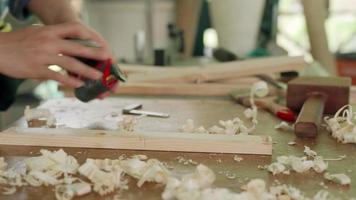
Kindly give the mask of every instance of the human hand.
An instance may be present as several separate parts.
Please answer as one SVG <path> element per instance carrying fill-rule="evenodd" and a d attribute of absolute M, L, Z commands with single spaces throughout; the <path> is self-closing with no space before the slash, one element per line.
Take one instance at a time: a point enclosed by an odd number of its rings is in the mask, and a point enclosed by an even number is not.
<path fill-rule="evenodd" d="M 82 80 L 72 76 L 58 73 L 47 68 L 51 65 L 58 65 L 69 72 L 91 79 L 96 80 L 101 77 L 101 72 L 88 66 L 73 57 L 80 57 L 98 60 L 105 60 L 113 57 L 106 42 L 97 33 L 78 22 L 54 25 L 44 26 L 35 26 L 17 31 L 8 33 L 0 33 L 0 73 L 13 77 L 18 78 L 49 79 L 55 80 L 65 85 L 76 88 L 83 84 Z M 69 40 L 67 38 L 74 38 L 93 41 L 100 45 L 100 48 L 94 48 L 85 46 Z"/>

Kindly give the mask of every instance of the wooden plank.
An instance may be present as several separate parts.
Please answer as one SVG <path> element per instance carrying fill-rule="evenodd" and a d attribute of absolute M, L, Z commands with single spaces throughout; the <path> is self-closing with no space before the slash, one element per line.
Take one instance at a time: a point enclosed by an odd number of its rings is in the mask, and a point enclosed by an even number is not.
<path fill-rule="evenodd" d="M 180 70 L 179 69 L 175 69 L 171 72 L 167 70 L 160 73 L 155 72 L 151 73 L 139 74 L 133 74 L 127 78 L 129 82 L 177 82 L 177 81 L 190 83 L 199 82 L 208 82 L 221 80 L 225 79 L 243 77 L 267 73 L 275 73 L 287 71 L 297 71 L 301 70 L 307 66 L 307 64 L 302 57 L 293 57 L 282 56 L 278 57 L 273 57 L 252 59 L 241 61 L 237 61 L 222 63 L 210 64 L 203 67 L 185 67 Z"/>
<path fill-rule="evenodd" d="M 130 94 L 136 95 L 134 94 L 153 95 L 178 95 L 201 96 L 227 96 L 233 89 L 249 88 L 248 84 L 243 86 L 239 85 L 215 84 L 214 83 L 208 84 L 170 84 L 148 83 L 128 83 L 126 84 L 122 84 L 113 92 L 116 94 Z"/>
<path fill-rule="evenodd" d="M 171 73 L 177 70 L 177 71 L 181 71 L 185 68 L 194 67 L 196 66 L 183 66 L 185 67 L 174 66 L 164 67 L 160 66 L 148 65 L 144 65 L 130 64 L 118 63 L 118 67 L 125 73 L 127 74 L 142 73 Z"/>
<path fill-rule="evenodd" d="M 230 84 L 218 84 L 212 83 L 206 84 L 208 83 L 200 84 L 190 84 L 180 83 L 174 84 L 170 83 L 166 84 L 154 83 L 123 83 L 113 91 L 113 94 L 120 95 L 164 95 L 169 96 L 173 95 L 194 96 L 228 96 L 232 90 L 241 89 L 245 89 L 249 91 L 250 85 L 245 84 L 241 85 L 235 84 L 236 85 Z M 61 91 L 67 96 L 74 96 L 74 90 L 65 86 L 60 86 L 59 89 Z"/>
<path fill-rule="evenodd" d="M 268 136 L 244 135 L 217 135 L 193 133 L 153 132 L 121 133 L 117 131 L 99 130 L 71 129 L 55 129 L 33 128 L 23 128 L 17 127 L 8 129 L 0 134 L 0 145 L 7 145 L 32 146 L 61 147 L 90 148 L 115 149 L 148 150 L 157 151 L 201 152 L 208 153 L 230 153 L 247 154 L 268 155 L 272 155 L 272 139 Z"/>

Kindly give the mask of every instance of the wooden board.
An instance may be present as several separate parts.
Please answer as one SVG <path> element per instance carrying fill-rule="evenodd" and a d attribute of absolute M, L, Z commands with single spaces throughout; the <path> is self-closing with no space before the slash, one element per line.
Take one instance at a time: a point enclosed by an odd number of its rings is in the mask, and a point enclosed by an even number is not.
<path fill-rule="evenodd" d="M 209 82 L 232 78 L 251 76 L 259 74 L 269 73 L 275 73 L 287 71 L 297 71 L 305 68 L 307 64 L 302 57 L 291 57 L 282 56 L 278 57 L 272 57 L 264 58 L 252 59 L 241 61 L 236 61 L 223 63 L 211 64 L 207 65 L 203 67 L 185 67 L 180 70 L 176 69 L 172 72 L 166 71 L 141 74 L 133 74 L 127 78 L 129 82 L 158 82 L 158 81 L 166 83 L 171 82 L 184 82 L 188 83 L 201 82 Z"/>
<path fill-rule="evenodd" d="M 217 84 L 213 83 L 207 84 L 208 83 L 200 84 L 186 84 L 182 83 L 176 84 L 170 84 L 148 83 L 128 83 L 126 84 L 122 84 L 113 92 L 116 94 L 131 94 L 135 95 L 139 94 L 144 95 L 177 95 L 200 96 L 227 96 L 231 90 L 238 89 L 247 89 L 250 88 L 246 85 L 237 85 Z"/>
<path fill-rule="evenodd" d="M 219 135 L 192 133 L 143 132 L 125 133 L 116 131 L 100 130 L 70 129 L 19 128 L 11 128 L 0 133 L 0 145 L 36 146 L 70 147 L 83 148 L 123 149 L 140 150 L 169 151 L 194 152 L 221 153 L 230 153 L 249 154 L 268 155 L 272 155 L 272 139 L 268 136 L 236 135 Z"/>
<path fill-rule="evenodd" d="M 156 83 L 120 83 L 120 86 L 116 88 L 113 92 L 116 95 L 164 95 L 168 96 L 177 95 L 182 96 L 180 95 L 189 96 L 228 96 L 229 92 L 233 90 L 240 89 L 245 89 L 249 90 L 250 85 L 244 84 L 245 85 L 238 84 L 232 85 L 234 84 L 218 84 L 214 83 L 206 84 L 208 83 L 200 84 L 173 83 L 164 84 Z M 60 86 L 59 89 L 64 92 L 66 96 L 74 96 L 74 90 L 65 86 Z"/>

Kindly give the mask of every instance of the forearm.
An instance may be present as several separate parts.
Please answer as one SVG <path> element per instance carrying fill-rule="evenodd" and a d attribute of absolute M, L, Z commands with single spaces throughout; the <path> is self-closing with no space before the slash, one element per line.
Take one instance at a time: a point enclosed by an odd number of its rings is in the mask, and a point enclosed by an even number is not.
<path fill-rule="evenodd" d="M 29 10 L 40 18 L 44 24 L 50 25 L 53 24 L 58 24 L 62 23 L 80 21 L 79 17 L 75 12 L 72 7 L 69 0 L 31 0 L 28 6 Z"/>

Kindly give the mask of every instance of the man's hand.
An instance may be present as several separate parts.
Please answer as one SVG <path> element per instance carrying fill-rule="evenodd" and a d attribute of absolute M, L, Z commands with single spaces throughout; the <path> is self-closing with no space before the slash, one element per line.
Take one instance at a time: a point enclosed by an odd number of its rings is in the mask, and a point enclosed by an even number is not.
<path fill-rule="evenodd" d="M 81 57 L 98 60 L 105 60 L 113 57 L 105 41 L 95 32 L 78 22 L 72 22 L 57 25 L 39 26 L 32 27 L 9 33 L 0 33 L 0 73 L 13 77 L 18 78 L 51 79 L 55 80 L 65 85 L 76 88 L 80 86 L 84 83 L 77 78 L 52 71 L 47 67 L 50 65 L 58 65 L 72 73 L 95 80 L 101 78 L 101 72 L 87 66 L 73 57 Z M 99 44 L 102 48 L 96 48 L 88 47 L 66 39 L 69 38 L 86 39 L 91 40 Z"/>

